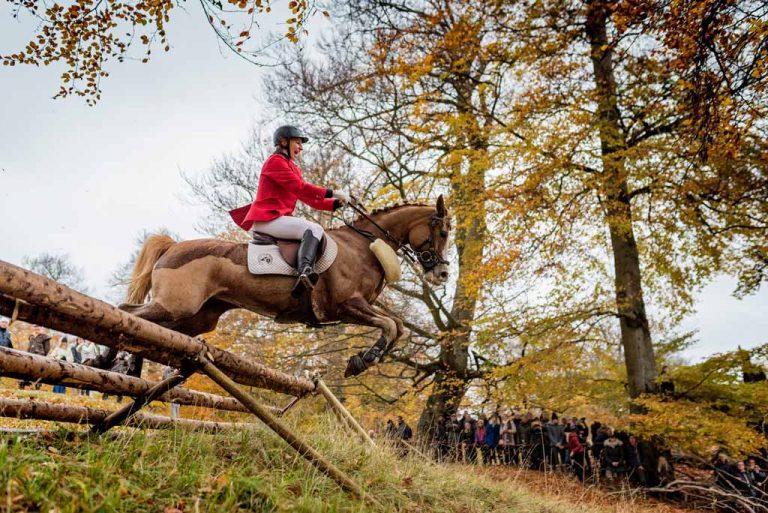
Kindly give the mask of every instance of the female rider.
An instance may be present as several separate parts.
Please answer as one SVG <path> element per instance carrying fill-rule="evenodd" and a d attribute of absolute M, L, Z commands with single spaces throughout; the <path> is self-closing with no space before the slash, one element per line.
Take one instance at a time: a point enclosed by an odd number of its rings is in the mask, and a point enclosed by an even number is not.
<path fill-rule="evenodd" d="M 236 224 L 245 230 L 267 234 L 277 238 L 301 240 L 298 250 L 297 259 L 298 278 L 292 292 L 293 297 L 298 298 L 303 290 L 312 290 L 319 279 L 314 269 L 315 259 L 324 233 L 322 227 L 318 224 L 292 215 L 298 200 L 316 209 L 330 211 L 337 209 L 350 202 L 350 196 L 342 192 L 308 183 L 303 180 L 302 172 L 294 161 L 303 149 L 303 144 L 309 140 L 298 128 L 291 126 L 282 126 L 274 132 L 273 141 L 276 151 L 268 157 L 261 170 L 256 197 L 252 204 L 230 211 L 231 215 Z"/>

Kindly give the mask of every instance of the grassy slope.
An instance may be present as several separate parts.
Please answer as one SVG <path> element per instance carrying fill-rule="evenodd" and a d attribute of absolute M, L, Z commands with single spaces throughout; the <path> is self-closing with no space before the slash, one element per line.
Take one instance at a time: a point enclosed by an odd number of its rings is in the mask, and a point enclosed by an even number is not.
<path fill-rule="evenodd" d="M 354 500 L 307 464 L 275 436 L 261 429 L 215 435 L 127 430 L 114 438 L 78 438 L 67 435 L 67 431 L 40 437 L 20 437 L 5 435 L 8 441 L 0 446 L 0 507 L 8 511 L 116 511 L 139 512 L 330 511 L 383 511 Z M 522 483 L 462 467 L 437 466 L 414 457 L 399 459 L 388 449 L 367 450 L 323 414 L 308 422 L 305 416 L 299 428 L 320 451 L 360 483 L 384 505 L 384 511 L 427 512 L 475 512 L 560 513 L 611 511 L 641 511 L 636 503 L 629 509 L 561 495 L 531 491 Z"/>
<path fill-rule="evenodd" d="M 381 511 L 351 498 L 297 455 L 275 435 L 262 428 L 215 435 L 119 429 L 116 437 L 73 437 L 70 429 L 83 429 L 68 424 L 52 434 L 33 437 L 4 434 L 0 449 L 0 511 L 90 511 L 161 512 L 165 513 L 259 511 Z M 399 458 L 387 448 L 370 451 L 342 429 L 332 416 L 320 413 L 310 402 L 291 412 L 284 420 L 384 505 L 383 511 L 487 513 L 510 511 L 518 513 L 630 512 L 671 513 L 675 509 L 626 497 L 608 497 L 598 490 L 586 490 L 571 477 L 495 467 L 485 468 L 434 465 L 417 457 Z M 42 391 L 18 391 L 15 382 L 0 381 L 0 395 L 81 404 L 110 409 L 119 407 L 112 401 L 103 402 L 97 395 L 88 398 L 69 393 L 65 396 Z M 51 423 L 0 418 L 0 428 L 36 428 L 57 429 Z M 167 413 L 167 405 L 153 404 L 158 413 Z M 252 417 L 236 414 L 232 420 L 253 421 Z M 184 407 L 182 411 L 197 417 L 198 410 Z"/>

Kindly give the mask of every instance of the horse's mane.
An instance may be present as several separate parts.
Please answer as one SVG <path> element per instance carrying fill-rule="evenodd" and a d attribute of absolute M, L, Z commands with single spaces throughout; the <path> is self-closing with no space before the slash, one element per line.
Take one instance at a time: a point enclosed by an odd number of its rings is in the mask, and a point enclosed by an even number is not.
<path fill-rule="evenodd" d="M 398 202 L 394 204 L 383 207 L 378 208 L 368 213 L 369 216 L 373 216 L 406 207 L 433 207 L 435 206 L 423 203 Z M 367 220 L 363 217 L 359 215 L 353 220 L 352 224 L 356 224 Z"/>

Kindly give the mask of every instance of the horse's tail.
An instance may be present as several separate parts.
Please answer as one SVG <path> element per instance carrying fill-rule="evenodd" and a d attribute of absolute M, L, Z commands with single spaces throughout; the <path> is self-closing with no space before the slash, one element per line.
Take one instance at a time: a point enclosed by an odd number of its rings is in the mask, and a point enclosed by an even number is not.
<path fill-rule="evenodd" d="M 129 285 L 126 302 L 130 304 L 142 304 L 150 291 L 151 287 L 151 277 L 154 266 L 157 262 L 168 249 L 176 243 L 170 236 L 163 234 L 156 234 L 147 238 L 136 260 Z"/>

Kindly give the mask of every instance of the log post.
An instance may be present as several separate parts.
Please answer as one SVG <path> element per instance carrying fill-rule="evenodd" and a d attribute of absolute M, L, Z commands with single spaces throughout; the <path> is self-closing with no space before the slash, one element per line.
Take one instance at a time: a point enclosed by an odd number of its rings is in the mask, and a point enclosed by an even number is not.
<path fill-rule="evenodd" d="M 318 390 L 324 397 L 342 422 L 348 425 L 351 429 L 359 434 L 363 441 L 376 448 L 375 443 L 363 428 L 319 377 L 315 378 L 315 384 Z"/>
<path fill-rule="evenodd" d="M 188 379 L 190 375 L 194 373 L 194 368 L 186 366 L 181 370 L 176 372 L 172 375 L 154 385 L 146 394 L 139 396 L 131 403 L 117 411 L 112 413 L 102 421 L 93 425 L 91 431 L 97 434 L 102 434 L 113 427 L 125 421 L 138 412 L 141 408 L 150 403 L 158 397 L 179 385 Z"/>

